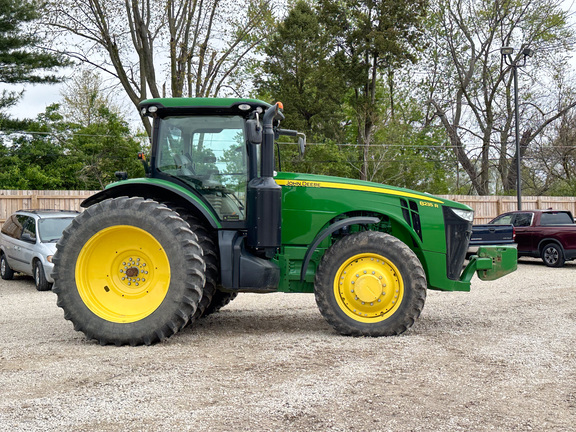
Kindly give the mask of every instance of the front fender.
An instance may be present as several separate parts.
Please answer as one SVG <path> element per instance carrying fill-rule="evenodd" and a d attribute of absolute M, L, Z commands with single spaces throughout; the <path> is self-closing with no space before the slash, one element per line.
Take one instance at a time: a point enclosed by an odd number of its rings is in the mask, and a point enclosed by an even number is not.
<path fill-rule="evenodd" d="M 380 222 L 380 219 L 376 217 L 351 217 L 334 223 L 329 226 L 319 233 L 309 247 L 305 255 L 301 270 L 300 281 L 303 282 L 305 277 L 308 266 L 314 252 L 320 243 L 330 235 L 336 231 L 342 228 L 353 225 L 357 225 L 376 224 Z"/>

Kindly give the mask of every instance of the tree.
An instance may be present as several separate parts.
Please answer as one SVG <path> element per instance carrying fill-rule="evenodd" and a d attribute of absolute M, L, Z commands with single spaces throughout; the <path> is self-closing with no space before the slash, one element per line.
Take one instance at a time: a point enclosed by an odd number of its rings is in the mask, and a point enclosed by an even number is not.
<path fill-rule="evenodd" d="M 576 195 L 576 113 L 572 111 L 563 115 L 529 150 L 526 155 L 526 167 L 523 173 L 524 177 L 524 189 L 533 195 L 548 195 L 571 196 Z"/>
<path fill-rule="evenodd" d="M 181 96 L 196 97 L 221 95 L 231 82 L 239 85 L 247 78 L 241 75 L 243 65 L 256 45 L 266 37 L 272 20 L 270 0 L 250 0 L 246 2 L 237 2 L 233 0 L 163 0 L 155 2 L 143 2 L 135 0 L 48 0 L 46 4 L 47 10 L 47 23 L 56 42 L 69 39 L 72 34 L 78 42 L 74 47 L 67 44 L 62 52 L 74 58 L 97 67 L 116 78 L 134 105 L 149 97 Z M 148 117 L 142 117 L 142 122 L 150 136 L 151 124 Z M 162 58 L 168 58 L 168 66 L 163 62 Z"/>
<path fill-rule="evenodd" d="M 142 177 L 143 169 L 136 156 L 142 149 L 138 142 L 131 135 L 128 125 L 116 114 L 111 112 L 104 106 L 98 106 L 97 120 L 86 126 L 65 121 L 58 104 L 49 106 L 36 120 L 12 121 L 4 123 L 5 129 L 12 128 L 12 132 L 1 137 L 0 156 L 0 189 L 101 189 L 108 183 L 115 180 L 115 171 L 126 171 L 130 177 Z"/>
<path fill-rule="evenodd" d="M 257 87 L 260 97 L 276 100 L 284 101 L 286 120 L 283 126 L 306 133 L 309 140 L 319 142 L 330 140 L 341 142 L 344 137 L 342 124 L 346 119 L 342 108 L 343 96 L 346 91 L 345 82 L 332 63 L 329 37 L 321 27 L 316 13 L 307 2 L 298 1 L 289 12 L 286 18 L 280 23 L 274 36 L 269 39 L 263 49 L 266 59 L 258 65 L 261 72 Z"/>
<path fill-rule="evenodd" d="M 388 81 L 393 83 L 393 73 L 406 63 L 414 63 L 417 58 L 417 50 L 421 35 L 422 18 L 426 15 L 427 0 L 400 2 L 394 0 L 320 0 L 318 11 L 320 18 L 332 40 L 333 58 L 338 71 L 343 76 L 347 86 L 350 90 L 347 102 L 353 111 L 357 132 L 357 142 L 362 147 L 360 177 L 365 180 L 373 177 L 374 173 L 370 172 L 370 150 L 376 125 L 380 122 L 380 104 L 378 87 L 384 75 L 388 76 Z M 394 95 L 392 90 L 388 95 L 393 102 Z M 392 102 L 392 116 L 394 106 Z"/>
<path fill-rule="evenodd" d="M 60 82 L 61 78 L 51 72 L 58 68 L 68 64 L 61 56 L 38 49 L 39 37 L 27 31 L 26 26 L 34 22 L 38 17 L 35 3 L 27 0 L 0 0 L 0 82 L 8 84 L 37 83 L 55 83 Z M 0 109 L 6 108 L 16 103 L 18 99 L 22 96 L 23 92 L 3 91 L 0 101 Z"/>
<path fill-rule="evenodd" d="M 103 120 L 98 117 L 101 113 L 100 107 L 104 106 L 111 112 L 121 115 L 121 110 L 117 103 L 113 100 L 111 91 L 105 91 L 103 80 L 99 74 L 91 70 L 83 69 L 69 79 L 65 85 L 61 93 L 63 99 L 61 104 L 64 117 L 67 121 L 87 127 L 98 121 Z"/>
<path fill-rule="evenodd" d="M 450 141 L 450 147 L 469 177 L 473 190 L 480 195 L 487 195 L 494 191 L 490 183 L 492 165 L 498 173 L 503 193 L 514 190 L 517 176 L 515 159 L 524 155 L 532 142 L 554 121 L 576 106 L 576 99 L 562 97 L 560 93 L 553 94 L 550 77 L 569 73 L 562 65 L 574 35 L 567 22 L 568 14 L 562 10 L 560 0 L 529 0 L 522 2 L 511 0 L 434 0 L 427 23 L 429 49 L 423 72 L 427 74 L 426 98 L 430 106 L 429 121 L 435 116 L 444 128 Z M 520 156 L 515 153 L 513 126 L 512 81 L 511 69 L 504 66 L 499 49 L 504 46 L 529 47 L 536 51 L 536 56 L 528 61 L 525 67 L 518 69 L 522 98 L 520 134 Z M 517 51 L 515 60 L 521 60 L 522 53 Z"/>
<path fill-rule="evenodd" d="M 129 177 L 141 177 L 144 173 L 141 165 L 137 158 L 138 152 L 142 150 L 138 142 L 132 137 L 127 123 L 105 106 L 101 105 L 98 109 L 98 116 L 100 120 L 77 130 L 68 144 L 69 148 L 69 156 L 73 162 L 80 162 L 82 166 L 77 172 L 78 178 L 77 189 L 102 189 L 109 183 L 116 180 L 115 171 L 126 171 Z"/>
<path fill-rule="evenodd" d="M 75 170 L 68 175 L 63 174 L 70 172 L 70 160 L 67 156 L 66 137 L 70 135 L 67 126 L 63 124 L 58 105 L 51 105 L 35 120 L 4 120 L 2 127 L 5 133 L 2 137 L 0 164 L 0 189 L 67 189 L 76 181 Z"/>
<path fill-rule="evenodd" d="M 415 187 L 431 192 L 446 193 L 452 176 L 447 173 L 445 161 L 450 158 L 442 147 L 445 139 L 432 127 L 424 127 L 424 116 L 412 94 L 415 83 L 409 73 L 393 74 L 397 67 L 415 60 L 416 50 L 409 46 L 419 38 L 416 29 L 394 36 L 394 29 L 403 27 L 401 23 L 383 22 L 379 24 L 372 19 L 388 7 L 382 2 L 347 2 L 352 11 L 342 9 L 344 4 L 325 2 L 322 8 L 313 9 L 307 2 L 300 1 L 295 4 L 264 48 L 267 57 L 261 64 L 263 80 L 259 84 L 259 89 L 265 98 L 285 101 L 286 127 L 306 132 L 313 144 L 309 145 L 303 158 L 299 156 L 296 145 L 279 144 L 282 169 L 359 178 L 407 187 Z M 346 32 L 339 28 L 342 16 L 350 13 L 349 19 L 357 28 L 346 27 Z M 364 53 L 364 57 L 347 56 L 343 49 L 347 47 L 353 53 Z M 369 124 L 364 122 L 366 109 L 371 112 Z M 365 95 L 371 93 L 371 103 L 365 106 Z M 362 139 L 361 130 L 368 133 L 369 141 Z M 347 70 L 356 64 L 356 72 Z M 334 39 L 335 32 L 341 38 L 349 39 Z M 402 14 L 397 10 L 395 18 Z"/>

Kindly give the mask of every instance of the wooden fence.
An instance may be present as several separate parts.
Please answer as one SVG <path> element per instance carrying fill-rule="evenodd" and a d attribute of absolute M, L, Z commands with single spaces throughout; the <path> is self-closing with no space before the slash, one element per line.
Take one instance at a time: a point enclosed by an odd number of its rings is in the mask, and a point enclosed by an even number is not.
<path fill-rule="evenodd" d="M 22 209 L 45 209 L 68 210 L 80 210 L 80 203 L 84 200 L 98 191 L 47 191 L 25 190 L 0 190 L 0 223 L 3 223 L 14 211 Z"/>
<path fill-rule="evenodd" d="M 517 196 L 477 196 L 455 195 L 441 195 L 441 197 L 453 200 L 467 205 L 474 209 L 475 213 L 474 224 L 482 224 L 486 223 L 498 215 L 505 212 L 517 210 Z M 576 215 L 576 197 L 558 197 L 536 196 L 522 196 L 522 210 L 544 209 L 567 210 L 571 211 L 573 215 Z"/>
<path fill-rule="evenodd" d="M 92 195 L 98 191 L 44 191 L 22 190 L 0 190 L 0 224 L 15 211 L 21 209 L 47 209 L 70 210 L 80 210 L 80 203 L 86 198 Z M 486 223 L 499 214 L 517 209 L 517 201 L 515 196 L 477 196 L 455 195 L 442 195 L 441 197 L 460 202 L 469 206 L 475 210 L 474 224 Z M 551 208 L 561 210 L 569 210 L 576 216 L 576 197 L 549 197 L 523 196 L 522 201 L 523 209 L 542 209 Z"/>

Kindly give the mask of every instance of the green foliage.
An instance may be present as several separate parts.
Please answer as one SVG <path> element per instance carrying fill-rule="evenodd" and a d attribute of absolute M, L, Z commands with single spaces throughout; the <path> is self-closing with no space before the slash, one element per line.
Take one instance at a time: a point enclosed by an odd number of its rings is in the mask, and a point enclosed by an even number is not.
<path fill-rule="evenodd" d="M 118 171 L 126 171 L 130 177 L 143 177 L 143 169 L 136 156 L 141 149 L 139 145 L 130 135 L 130 131 L 126 123 L 114 113 L 110 112 L 108 108 L 101 106 L 98 111 L 98 117 L 102 119 L 78 130 L 74 135 L 70 143 L 70 156 L 72 160 L 83 165 L 78 174 L 78 188 L 87 189 L 101 189 L 107 184 L 116 180 L 114 173 Z"/>
<path fill-rule="evenodd" d="M 298 1 L 290 11 L 287 17 L 278 27 L 277 32 L 263 49 L 267 57 L 261 66 L 263 74 L 257 85 L 261 98 L 284 101 L 286 120 L 283 126 L 306 133 L 309 140 L 341 139 L 342 135 L 340 124 L 344 119 L 341 109 L 341 98 L 345 90 L 344 82 L 340 74 L 336 73 L 330 59 L 330 46 L 326 34 L 322 31 L 316 14 L 307 2 Z"/>
<path fill-rule="evenodd" d="M 119 170 L 127 171 L 130 177 L 139 177 L 143 175 L 143 169 L 135 156 L 141 149 L 137 141 L 132 138 L 127 123 L 103 106 L 99 110 L 99 121 L 87 126 L 77 125 L 64 121 L 57 105 L 52 105 L 34 121 L 16 121 L 4 120 L 1 128 L 5 130 L 26 130 L 21 133 L 14 132 L 3 135 L 0 150 L 0 189 L 101 189 L 108 183 L 115 180 L 114 173 Z"/>
<path fill-rule="evenodd" d="M 36 2 L 24 0 L 0 0 L 0 82 L 9 84 L 28 83 L 54 83 L 59 82 L 61 78 L 47 72 L 68 64 L 69 63 L 59 56 L 36 49 L 35 46 L 38 42 L 38 38 L 33 34 L 25 32 L 24 27 L 37 19 Z M 0 99 L 0 109 L 13 105 L 21 96 L 22 92 L 10 92 L 4 91 Z"/>
<path fill-rule="evenodd" d="M 326 175 L 355 178 L 356 174 L 354 168 L 349 162 L 351 156 L 350 147 L 339 145 L 331 142 L 325 143 L 309 144 L 306 148 L 304 156 L 300 156 L 298 145 L 289 143 L 281 143 L 278 146 L 282 171 L 308 173 Z"/>
<path fill-rule="evenodd" d="M 417 44 L 421 37 L 420 27 L 426 4 L 425 0 L 408 3 L 384 0 L 319 0 L 314 8 L 304 1 L 297 1 L 264 49 L 268 57 L 262 65 L 263 78 L 259 85 L 260 98 L 282 100 L 285 106 L 286 126 L 306 133 L 310 141 L 320 144 L 309 146 L 304 157 L 300 157 L 296 146 L 281 146 L 282 169 L 359 178 L 376 181 L 389 181 L 403 186 L 418 183 L 408 179 L 406 166 L 400 172 L 395 157 L 401 157 L 417 173 L 425 166 L 420 151 L 416 152 L 410 150 L 416 143 L 421 125 L 417 125 L 415 120 L 395 119 L 395 110 L 408 109 L 408 105 L 398 107 L 405 101 L 394 101 L 401 92 L 393 73 L 404 64 L 414 62 L 417 57 Z M 445 189 L 441 179 L 430 187 Z M 429 175 L 428 179 L 440 179 L 443 175 Z"/>

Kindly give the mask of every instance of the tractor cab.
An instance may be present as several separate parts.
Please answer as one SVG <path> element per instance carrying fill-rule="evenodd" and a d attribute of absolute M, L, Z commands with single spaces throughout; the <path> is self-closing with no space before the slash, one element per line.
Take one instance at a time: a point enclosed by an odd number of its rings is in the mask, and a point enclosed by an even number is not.
<path fill-rule="evenodd" d="M 179 98 L 181 99 L 155 99 L 146 101 L 141 104 L 141 114 L 154 117 L 154 128 L 151 164 L 148 176 L 155 178 L 161 178 L 181 184 L 202 196 L 213 209 L 221 221 L 226 222 L 245 221 L 247 216 L 247 187 L 250 180 L 259 174 L 260 142 L 251 143 L 247 140 L 246 121 L 257 118 L 270 106 L 260 101 L 254 101 L 227 99 Z"/>
<path fill-rule="evenodd" d="M 281 203 L 281 189 L 274 180 L 274 140 L 278 135 L 303 136 L 295 131 L 279 129 L 280 121 L 284 119 L 281 104 L 271 105 L 258 100 L 234 99 L 177 98 L 173 99 L 151 99 L 141 103 L 141 114 L 154 117 L 154 127 L 151 163 L 147 176 L 180 184 L 201 197 L 213 210 L 225 228 L 243 228 L 247 229 L 248 245 L 258 254 L 273 256 L 280 243 Z"/>
<path fill-rule="evenodd" d="M 248 181 L 248 172 L 247 149 L 244 136 L 244 120 L 238 116 L 206 116 L 180 117 L 176 116 L 163 118 L 159 123 L 154 151 L 154 162 L 152 166 L 156 177 L 167 177 L 178 180 L 199 193 L 207 200 L 222 221 L 241 221 L 246 219 L 246 189 Z"/>

